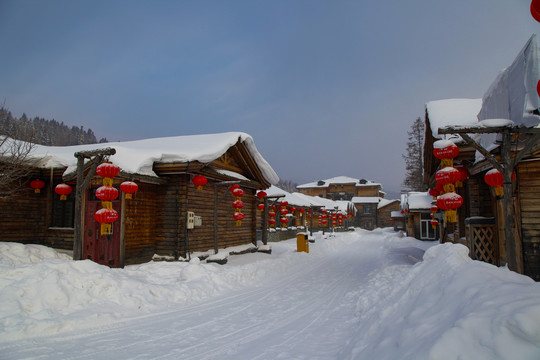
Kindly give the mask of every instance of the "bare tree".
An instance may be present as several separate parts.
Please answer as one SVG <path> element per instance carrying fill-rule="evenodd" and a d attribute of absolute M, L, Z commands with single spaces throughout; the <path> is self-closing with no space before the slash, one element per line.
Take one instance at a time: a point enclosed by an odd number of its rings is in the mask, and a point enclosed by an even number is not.
<path fill-rule="evenodd" d="M 2 127 L 2 134 L 0 134 L 0 198 L 4 199 L 8 198 L 28 189 L 27 181 L 35 161 L 30 158 L 30 154 L 34 146 L 33 142 L 34 136 L 33 128 L 27 123 L 18 121 L 7 126 Z M 4 107 L 0 107 L 0 123 L 6 124 L 9 112 Z"/>

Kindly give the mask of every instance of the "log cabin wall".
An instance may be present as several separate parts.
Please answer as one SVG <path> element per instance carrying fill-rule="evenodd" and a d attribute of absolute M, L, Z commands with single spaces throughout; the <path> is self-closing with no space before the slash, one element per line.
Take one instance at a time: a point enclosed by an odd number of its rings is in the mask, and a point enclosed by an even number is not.
<path fill-rule="evenodd" d="M 48 198 L 50 191 L 48 181 L 39 194 L 35 194 L 28 184 L 28 189 L 19 194 L 15 197 L 8 199 L 0 199 L 0 209 L 2 209 L 2 215 L 0 223 L 0 241 L 7 242 L 17 242 L 27 244 L 43 244 L 48 226 L 47 215 L 47 210 Z M 28 179 L 28 183 L 32 180 Z"/>
<path fill-rule="evenodd" d="M 217 224 L 218 244 L 219 250 L 228 247 L 254 243 L 256 238 L 257 218 L 256 214 L 258 201 L 255 189 L 251 189 L 241 186 L 244 193 L 241 200 L 245 205 L 241 210 L 245 217 L 242 221 L 240 226 L 236 226 L 236 221 L 233 217 L 235 209 L 231 206 L 235 198 L 229 190 L 229 186 L 217 186 Z M 187 231 L 187 243 L 185 237 L 184 222 L 186 207 L 186 202 L 182 198 L 180 220 L 181 235 L 181 242 L 188 244 L 189 252 L 200 252 L 214 249 L 214 184 L 217 182 L 210 179 L 203 189 L 199 190 L 193 185 L 189 176 L 184 176 L 181 183 L 188 188 L 187 210 L 202 218 L 202 225 Z"/>
<path fill-rule="evenodd" d="M 518 233 L 520 233 L 522 238 L 524 273 L 536 281 L 540 281 L 540 161 L 535 161 L 521 162 L 517 168 L 517 179 L 518 187 L 517 191 L 516 220 L 518 227 Z"/>
<path fill-rule="evenodd" d="M 170 189 L 167 185 L 157 185 L 140 182 L 137 182 L 139 188 L 137 192 L 133 194 L 132 199 L 125 199 L 122 211 L 124 211 L 124 239 L 125 265 L 147 262 L 151 260 L 153 255 L 157 253 L 160 254 L 173 255 L 173 248 L 166 240 L 172 233 L 176 234 L 174 228 L 176 224 L 174 222 L 167 222 L 167 205 L 170 201 L 174 202 L 174 196 L 168 197 Z M 124 180 L 114 180 L 119 183 Z"/>

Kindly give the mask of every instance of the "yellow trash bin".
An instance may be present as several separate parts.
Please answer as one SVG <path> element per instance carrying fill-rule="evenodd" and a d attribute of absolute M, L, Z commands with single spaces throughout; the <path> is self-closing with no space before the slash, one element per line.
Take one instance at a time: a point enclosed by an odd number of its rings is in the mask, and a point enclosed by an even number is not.
<path fill-rule="evenodd" d="M 309 253 L 309 243 L 307 234 L 303 233 L 298 233 L 297 236 L 297 252 L 304 252 Z"/>

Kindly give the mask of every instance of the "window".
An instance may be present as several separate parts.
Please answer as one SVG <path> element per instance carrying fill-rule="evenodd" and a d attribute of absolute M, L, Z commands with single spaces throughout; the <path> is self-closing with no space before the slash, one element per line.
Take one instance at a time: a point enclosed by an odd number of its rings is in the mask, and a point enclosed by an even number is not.
<path fill-rule="evenodd" d="M 60 200 L 58 195 L 54 194 L 53 198 L 52 207 L 51 227 L 73 228 L 74 224 L 74 214 L 75 196 L 76 195 L 72 194 L 68 196 L 67 200 Z"/>
<path fill-rule="evenodd" d="M 372 205 L 364 205 L 363 208 L 363 213 L 366 214 L 371 214 L 372 212 Z"/>

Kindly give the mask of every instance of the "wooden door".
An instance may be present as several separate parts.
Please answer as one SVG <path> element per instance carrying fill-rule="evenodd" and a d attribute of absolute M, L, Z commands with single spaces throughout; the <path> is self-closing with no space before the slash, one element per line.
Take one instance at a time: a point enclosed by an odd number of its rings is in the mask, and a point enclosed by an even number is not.
<path fill-rule="evenodd" d="M 119 216 L 118 220 L 112 224 L 112 234 L 108 235 L 100 235 L 101 224 L 94 219 L 95 212 L 102 208 L 101 201 L 95 197 L 95 189 L 91 189 L 87 194 L 87 199 L 85 208 L 83 250 L 83 259 L 89 259 L 100 264 L 112 267 L 121 267 L 120 258 L 120 207 L 121 201 L 117 200 L 113 201 L 113 209 L 118 212 Z"/>

